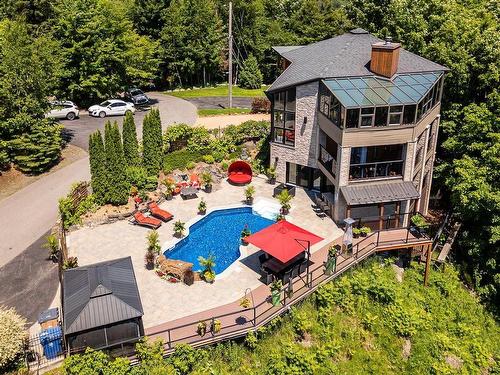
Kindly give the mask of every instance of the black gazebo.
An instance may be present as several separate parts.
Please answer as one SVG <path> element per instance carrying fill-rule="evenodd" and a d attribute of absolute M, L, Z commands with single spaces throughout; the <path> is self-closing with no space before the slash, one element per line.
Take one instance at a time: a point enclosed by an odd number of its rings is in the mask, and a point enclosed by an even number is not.
<path fill-rule="evenodd" d="M 143 310 L 132 264 L 131 258 L 127 257 L 67 270 L 65 271 L 62 284 L 63 288 L 63 325 L 66 347 L 69 353 L 83 351 L 87 347 L 98 349 L 109 349 L 123 347 L 137 341 L 144 335 L 144 331 L 142 322 Z"/>

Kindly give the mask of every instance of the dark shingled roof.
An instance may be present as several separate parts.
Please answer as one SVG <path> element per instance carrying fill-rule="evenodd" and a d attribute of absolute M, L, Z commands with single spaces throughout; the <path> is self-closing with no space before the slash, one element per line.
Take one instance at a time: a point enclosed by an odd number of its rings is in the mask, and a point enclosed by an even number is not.
<path fill-rule="evenodd" d="M 389 202 L 411 199 L 416 199 L 420 196 L 412 182 L 406 181 L 408 182 L 403 182 L 368 185 L 353 185 L 340 187 L 340 190 L 348 205 L 356 205 Z"/>
<path fill-rule="evenodd" d="M 70 269 L 64 272 L 63 284 L 64 296 L 63 302 L 64 322 L 64 331 L 66 335 L 143 316 L 143 310 L 132 264 L 130 257 L 118 259 Z"/>
<path fill-rule="evenodd" d="M 371 44 L 383 41 L 362 29 L 354 29 L 347 33 L 305 46 L 294 46 L 287 48 L 282 46 L 274 48 L 278 53 L 291 62 L 290 66 L 276 79 L 267 92 L 271 92 L 299 84 L 320 79 L 329 78 L 364 76 L 375 76 L 369 69 L 369 63 L 371 59 Z M 447 68 L 400 48 L 400 54 L 397 74 L 424 72 L 447 71 Z"/>

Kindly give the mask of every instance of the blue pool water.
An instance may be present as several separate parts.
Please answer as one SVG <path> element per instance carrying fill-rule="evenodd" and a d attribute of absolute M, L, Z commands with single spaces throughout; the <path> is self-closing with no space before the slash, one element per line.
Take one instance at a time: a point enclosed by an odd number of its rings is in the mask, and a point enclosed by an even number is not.
<path fill-rule="evenodd" d="M 253 214 L 251 207 L 229 209 L 219 210 L 212 212 L 189 227 L 189 235 L 182 239 L 172 248 L 163 253 L 167 258 L 180 260 L 193 263 L 193 270 L 198 272 L 201 268 L 198 261 L 198 256 L 208 257 L 209 253 L 213 253 L 215 257 L 215 273 L 219 274 L 227 268 L 227 267 L 240 257 L 240 253 L 239 249 L 241 232 L 246 224 L 247 224 L 252 234 L 271 225 L 274 221 Z"/>

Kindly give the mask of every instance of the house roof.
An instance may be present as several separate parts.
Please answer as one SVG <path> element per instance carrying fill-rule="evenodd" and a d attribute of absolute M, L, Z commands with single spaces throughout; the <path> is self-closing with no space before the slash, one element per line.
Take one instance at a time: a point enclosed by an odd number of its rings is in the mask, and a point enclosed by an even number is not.
<path fill-rule="evenodd" d="M 345 77 L 376 76 L 369 69 L 369 63 L 371 59 L 371 47 L 373 43 L 381 42 L 382 40 L 359 28 L 341 35 L 305 46 L 292 46 L 287 49 L 282 46 L 274 48 L 280 55 L 291 62 L 290 66 L 276 79 L 267 92 L 271 92 L 304 83 L 320 79 Z M 410 52 L 400 47 L 399 63 L 396 74 L 426 72 L 447 71 L 447 68 Z"/>
<path fill-rule="evenodd" d="M 118 259 L 70 269 L 64 272 L 63 285 L 64 294 L 63 299 L 64 331 L 66 335 L 91 329 L 143 316 L 143 310 L 132 264 L 131 257 Z"/>
<path fill-rule="evenodd" d="M 406 181 L 405 182 L 401 182 L 367 185 L 352 185 L 340 187 L 340 190 L 348 205 L 357 205 L 390 202 L 411 199 L 416 199 L 420 196 L 412 182 Z"/>

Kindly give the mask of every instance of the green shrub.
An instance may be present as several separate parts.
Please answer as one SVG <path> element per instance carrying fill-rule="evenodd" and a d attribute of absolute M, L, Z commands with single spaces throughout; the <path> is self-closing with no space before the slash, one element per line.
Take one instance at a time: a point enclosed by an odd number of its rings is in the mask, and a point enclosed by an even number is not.
<path fill-rule="evenodd" d="M 8 309 L 4 307 L 0 307 L 0 372 L 15 364 L 14 363 L 21 357 L 27 336 L 25 329 L 26 320 L 16 313 L 15 309 Z"/>
<path fill-rule="evenodd" d="M 188 144 L 189 139 L 193 133 L 194 128 L 189 125 L 181 123 L 181 124 L 169 125 L 163 134 L 163 141 L 165 145 L 165 149 L 169 152 L 174 152 L 185 148 Z"/>
<path fill-rule="evenodd" d="M 192 161 L 191 161 L 187 164 L 186 168 L 189 170 L 191 170 L 195 168 L 196 167 L 196 163 Z"/>
<path fill-rule="evenodd" d="M 105 374 L 108 375 L 124 375 L 130 373 L 130 362 L 125 358 L 117 358 L 113 360 L 106 354 L 101 351 L 97 351 L 90 348 L 87 348 L 84 354 L 77 354 L 69 356 L 65 359 L 62 367 L 65 375 Z"/>
<path fill-rule="evenodd" d="M 6 141 L 0 140 L 0 171 L 4 170 L 5 169 L 9 166 L 10 160 L 7 147 L 8 143 Z"/>
<path fill-rule="evenodd" d="M 257 89 L 261 87 L 263 82 L 263 76 L 259 68 L 257 60 L 253 55 L 249 55 L 247 59 L 244 62 L 243 67 L 240 73 L 239 78 L 239 86 L 244 88 L 253 89 Z"/>
<path fill-rule="evenodd" d="M 88 212 L 93 210 L 97 207 L 93 195 L 89 195 L 84 199 L 75 207 L 74 206 L 72 201 L 69 197 L 59 198 L 59 211 L 64 228 L 67 229 L 72 225 L 76 225 L 81 223 L 81 216 Z"/>
<path fill-rule="evenodd" d="M 143 165 L 147 170 L 149 175 L 157 176 L 162 166 L 163 146 L 163 139 L 161 121 L 159 111 L 158 109 L 154 108 L 146 115 L 143 121 L 143 135 L 142 139 L 143 143 Z"/>
<path fill-rule="evenodd" d="M 183 149 L 169 153 L 164 156 L 163 163 L 163 169 L 166 170 L 172 171 L 176 169 L 182 169 L 180 170 L 186 169 L 190 162 L 197 162 L 202 160 L 202 155 L 194 152 L 190 152 L 188 149 Z"/>
<path fill-rule="evenodd" d="M 147 171 L 144 167 L 131 166 L 126 169 L 127 180 L 131 186 L 135 186 L 138 190 L 142 190 L 151 191 L 155 190 L 157 186 L 157 178 L 154 176 L 150 176 Z"/>
<path fill-rule="evenodd" d="M 244 342 L 247 347 L 252 350 L 256 348 L 258 340 L 254 332 L 253 331 L 249 331 L 251 332 L 248 332 L 245 338 L 245 340 Z"/>
<path fill-rule="evenodd" d="M 205 153 L 210 152 L 210 146 L 212 141 L 212 137 L 207 129 L 203 127 L 195 127 L 190 129 L 191 130 L 187 139 L 187 149 L 193 152 L 201 153 Z"/>
<path fill-rule="evenodd" d="M 104 143 L 106 158 L 106 182 L 105 202 L 114 205 L 121 205 L 127 203 L 131 186 L 127 180 L 126 171 L 126 163 L 118 125 L 116 121 L 112 124 L 108 121 L 105 125 Z"/>
<path fill-rule="evenodd" d="M 208 164 L 213 164 L 215 161 L 214 157 L 211 155 L 204 155 L 203 157 L 203 161 Z"/>

